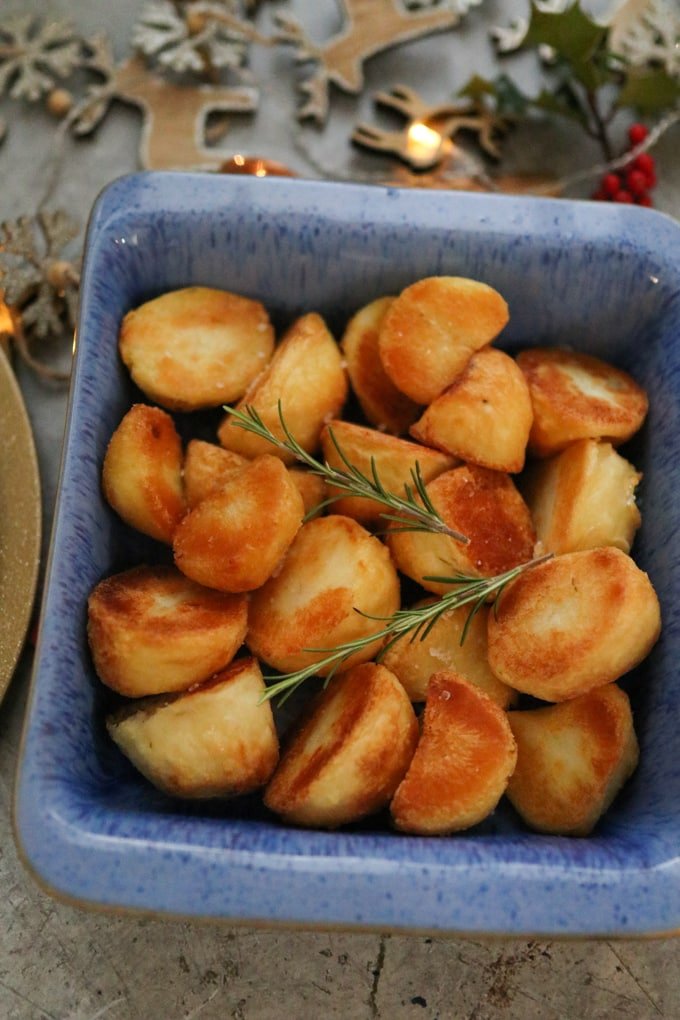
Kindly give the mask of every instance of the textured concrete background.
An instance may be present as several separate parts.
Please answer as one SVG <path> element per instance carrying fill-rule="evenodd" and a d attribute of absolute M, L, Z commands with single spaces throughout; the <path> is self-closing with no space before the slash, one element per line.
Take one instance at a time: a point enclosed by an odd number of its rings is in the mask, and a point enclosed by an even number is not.
<path fill-rule="evenodd" d="M 671 939 L 607 941 L 468 940 L 383 935 L 271 931 L 91 914 L 53 901 L 38 889 L 17 860 L 10 825 L 12 788 L 31 663 L 27 652 L 0 713 L 0 1020 L 143 1020 L 190 1020 L 277 1020 L 282 1017 L 405 1018 L 451 1020 L 676 1020 L 680 1015 L 680 942 Z M 222 144 L 227 155 L 237 150 L 282 159 L 304 175 L 313 176 L 301 145 L 323 168 L 359 178 L 377 173 L 388 163 L 352 150 L 346 140 L 358 119 L 372 119 L 371 94 L 380 87 L 406 81 L 433 101 L 444 99 L 474 71 L 491 72 L 494 62 L 484 26 L 506 22 L 513 12 L 525 9 L 522 0 L 488 0 L 463 29 L 376 58 L 368 65 L 366 90 L 358 100 L 335 93 L 327 130 L 298 132 L 293 118 L 295 73 L 287 53 L 256 54 L 255 71 L 263 86 L 259 113 L 238 118 Z M 52 207 L 62 206 L 84 222 L 94 196 L 107 181 L 135 168 L 140 119 L 135 111 L 118 106 L 93 139 L 67 145 Z M 0 220 L 34 210 L 46 180 L 55 124 L 45 113 L 5 102 L 0 110 L 11 126 L 0 156 Z M 20 375 L 36 434 L 43 482 L 47 542 L 58 469 L 66 398 L 64 390 L 42 385 L 22 371 Z M 575 169 L 574 146 L 578 146 L 580 166 L 596 162 L 599 154 L 568 127 L 519 130 L 508 142 L 508 167 L 559 174 Z M 130 0 L 0 2 L 0 17 L 17 9 L 72 18 L 83 32 L 107 30 L 119 58 L 127 52 L 130 31 L 140 5 Z M 657 147 L 661 182 L 657 194 L 657 207 L 680 218 L 680 167 L 677 128 Z M 291 5 L 321 39 L 338 23 L 334 0 L 299 0 Z M 63 347 L 49 352 L 56 362 L 65 362 Z M 522 61 L 521 72 L 530 82 L 532 66 Z"/>

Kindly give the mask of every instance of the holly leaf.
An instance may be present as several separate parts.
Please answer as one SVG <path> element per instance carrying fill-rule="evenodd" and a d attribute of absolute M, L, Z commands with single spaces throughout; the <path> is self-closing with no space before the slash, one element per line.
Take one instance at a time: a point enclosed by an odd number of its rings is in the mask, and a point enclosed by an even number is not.
<path fill-rule="evenodd" d="M 501 116 L 512 117 L 519 117 L 525 114 L 529 105 L 530 101 L 507 75 L 503 74 L 493 79 L 487 79 L 475 74 L 459 92 L 460 96 L 468 98 L 477 103 L 482 103 L 487 96 L 495 101 L 496 112 Z"/>
<path fill-rule="evenodd" d="M 669 75 L 662 69 L 649 70 L 636 68 L 631 68 L 627 75 L 625 82 L 617 98 L 616 105 L 620 107 L 632 107 L 642 113 L 654 113 L 676 104 L 680 99 L 680 82 Z"/>
<path fill-rule="evenodd" d="M 603 43 L 607 35 L 607 28 L 596 23 L 581 8 L 579 0 L 562 12 L 552 13 L 541 10 L 532 1 L 531 16 L 527 32 L 522 43 L 523 47 L 549 46 L 557 55 L 573 65 L 587 64 Z"/>
<path fill-rule="evenodd" d="M 587 127 L 588 121 L 584 110 L 568 88 L 562 88 L 555 92 L 550 92 L 543 89 L 532 102 L 533 107 L 548 113 L 555 114 L 578 123 L 583 127 Z"/>

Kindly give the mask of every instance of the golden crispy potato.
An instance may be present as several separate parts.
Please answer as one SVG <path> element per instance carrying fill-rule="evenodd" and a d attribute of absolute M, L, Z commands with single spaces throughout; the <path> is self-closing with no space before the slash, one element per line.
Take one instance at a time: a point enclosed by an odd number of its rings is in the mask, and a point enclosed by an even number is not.
<path fill-rule="evenodd" d="M 614 548 L 601 548 L 565 554 L 531 568 L 510 583 L 501 596 L 495 613 L 488 617 L 488 650 L 490 666 L 497 677 L 517 690 L 548 701 L 559 702 L 573 698 L 619 678 L 645 658 L 660 634 L 660 613 L 658 599 L 647 575 L 624 553 Z"/>
<path fill-rule="evenodd" d="M 264 369 L 274 349 L 274 334 L 266 310 L 259 302 L 228 292 L 202 287 L 190 287 L 164 294 L 128 313 L 122 321 L 119 343 L 120 354 L 134 381 L 147 396 L 170 410 L 187 411 L 216 406 L 238 399 L 256 376 Z"/>
<path fill-rule="evenodd" d="M 288 822 L 307 826 L 334 828 L 359 819 L 386 806 L 408 768 L 418 740 L 418 723 L 410 702 L 402 687 L 390 671 L 372 662 L 354 667 L 331 680 L 328 687 L 315 698 L 285 748 L 279 765 L 265 792 L 265 804 Z"/>
<path fill-rule="evenodd" d="M 284 435 L 279 417 L 278 404 L 280 400 L 286 423 L 300 445 L 309 453 L 317 449 L 323 424 L 339 413 L 347 396 L 347 382 L 340 350 L 321 317 L 314 312 L 300 318 L 292 325 L 279 345 L 267 370 L 253 383 L 238 406 L 238 410 L 252 405 L 272 433 L 282 439 Z M 275 447 L 264 439 L 244 430 L 227 415 L 218 431 L 220 443 L 226 448 L 247 457 L 268 453 L 276 455 L 287 464 L 294 463 L 294 456 Z"/>
<path fill-rule="evenodd" d="M 230 592 L 251 591 L 261 586 L 277 568 L 300 527 L 304 513 L 302 497 L 279 459 L 272 456 L 262 456 L 226 479 L 218 492 L 206 498 L 187 514 L 175 532 L 173 549 L 176 565 L 184 574 L 207 587 Z"/>
<path fill-rule="evenodd" d="M 247 459 L 212 443 L 194 439 L 187 444 L 184 465 L 184 484 L 187 506 L 191 510 L 207 497 L 220 491 L 225 480 L 247 465 Z"/>
<path fill-rule="evenodd" d="M 192 509 L 206 498 L 221 490 L 225 480 L 250 463 L 247 458 L 209 442 L 198 440 L 191 440 L 187 446 L 184 465 L 184 487 L 188 508 Z M 302 497 L 305 515 L 311 511 L 326 499 L 327 492 L 324 480 L 306 469 L 291 467 L 288 474 Z"/>
<path fill-rule="evenodd" d="M 523 374 L 513 359 L 501 351 L 487 346 L 473 356 L 463 371 L 448 389 L 428 406 L 419 420 L 410 429 L 410 434 L 420 441 L 468 462 L 499 471 L 515 473 L 522 470 L 533 413 L 528 387 Z"/>
<path fill-rule="evenodd" d="M 227 669 L 182 694 L 150 698 L 127 707 L 108 717 L 107 728 L 111 737 L 140 772 L 161 790 L 172 796 L 187 798 L 231 797 L 253 791 L 266 783 L 277 765 L 279 748 L 270 703 L 259 701 L 265 689 L 260 669 L 254 658 L 236 661 Z"/>
<path fill-rule="evenodd" d="M 227 595 L 203 588 L 170 566 L 140 566 L 103 580 L 93 589 L 88 601 L 88 637 L 96 672 L 104 684 L 123 695 L 137 697 L 184 690 L 228 665 L 244 640 L 247 623 L 247 602 L 244 596 Z"/>
<path fill-rule="evenodd" d="M 539 831 L 558 835 L 587 836 L 637 766 L 638 747 L 629 700 L 626 694 L 614 684 L 608 684 L 565 703 L 529 711 L 513 711 L 507 716 L 518 746 L 517 766 L 508 786 L 507 796 L 528 826 Z"/>
<path fill-rule="evenodd" d="M 110 440 L 103 463 L 102 484 L 105 497 L 111 506 L 127 524 L 162 542 L 171 543 L 176 528 L 186 511 L 182 480 L 182 449 L 180 440 L 171 417 L 161 409 L 136 403 L 124 417 Z"/>
<path fill-rule="evenodd" d="M 422 734 L 408 772 L 396 791 L 390 807 L 395 826 L 401 831 L 424 835 L 443 835 L 468 828 L 480 822 L 494 810 L 505 790 L 516 763 L 517 749 L 505 712 L 480 690 L 450 670 L 433 674 L 428 687 Z"/>
<path fill-rule="evenodd" d="M 635 500 L 635 490 L 642 476 L 632 465 L 615 451 L 611 444 L 587 439 L 574 442 L 557 456 L 534 464 L 525 492 L 542 549 L 557 554 L 605 546 L 614 546 L 628 554 L 641 519 Z"/>
<path fill-rule="evenodd" d="M 425 487 L 429 496 L 446 525 L 470 538 L 467 545 L 447 536 L 420 532 L 388 533 L 388 542 L 398 569 L 430 591 L 442 595 L 457 586 L 440 581 L 424 580 L 428 577 L 447 576 L 458 573 L 474 577 L 490 577 L 506 571 L 532 558 L 534 543 L 534 532 L 528 508 L 509 477 L 504 474 L 472 465 L 463 465 L 441 475 Z"/>
<path fill-rule="evenodd" d="M 383 617 L 391 616 L 399 607 L 399 584 L 396 571 L 385 546 L 352 519 L 335 514 L 310 521 L 301 528 L 278 573 L 253 595 L 250 606 L 247 642 L 253 653 L 283 673 L 294 671 L 324 659 L 324 652 L 303 651 L 307 649 L 333 649 L 342 643 L 378 632 L 383 625 L 379 620 L 368 619 L 360 613 Z M 382 642 L 378 639 L 348 658 L 345 668 L 370 659 L 378 650 Z M 319 670 L 321 676 L 329 672 L 330 666 Z"/>
<path fill-rule="evenodd" d="M 404 433 L 419 415 L 420 407 L 396 388 L 385 372 L 381 359 L 378 345 L 380 326 L 387 310 L 395 298 L 385 297 L 374 301 L 357 312 L 350 321 L 341 340 L 341 348 L 345 356 L 350 382 L 364 414 L 369 423 L 377 428 L 396 435 Z"/>
<path fill-rule="evenodd" d="M 484 606 L 470 621 L 465 638 L 461 645 L 461 639 L 472 608 L 469 604 L 444 613 L 424 638 L 414 637 L 412 633 L 405 634 L 389 647 L 382 658 L 383 664 L 395 674 L 405 688 L 411 700 L 417 702 L 425 700 L 430 677 L 441 670 L 451 670 L 480 689 L 502 708 L 506 708 L 515 698 L 515 692 L 495 677 L 488 664 L 487 651 L 487 621 L 488 609 Z M 429 598 L 416 603 L 416 607 L 433 604 L 440 600 Z"/>
<path fill-rule="evenodd" d="M 289 475 L 299 492 L 303 502 L 305 516 L 312 514 L 326 499 L 328 494 L 324 479 L 303 468 L 291 467 L 289 471 Z M 318 516 L 319 511 L 312 516 Z"/>
<path fill-rule="evenodd" d="M 324 458 L 332 468 L 346 469 L 331 436 L 330 429 L 347 460 L 365 475 L 372 479 L 372 463 L 373 459 L 381 483 L 387 491 L 404 497 L 406 484 L 413 486 L 412 472 L 419 463 L 423 479 L 427 482 L 453 467 L 458 462 L 449 456 L 408 441 L 348 422 L 333 421 L 323 430 L 321 439 Z M 378 501 L 350 496 L 344 496 L 332 504 L 336 513 L 352 517 L 367 526 L 384 528 L 387 522 L 381 514 L 393 512 Z M 329 495 L 335 495 L 339 490 L 329 486 Z"/>
<path fill-rule="evenodd" d="M 478 281 L 457 277 L 442 276 L 423 279 L 406 288 L 386 312 L 380 329 L 379 352 L 385 371 L 396 387 L 418 404 L 429 404 L 445 390 L 463 370 L 473 353 L 491 342 L 507 323 L 509 316 L 506 302 L 494 289 Z"/>
<path fill-rule="evenodd" d="M 528 382 L 534 413 L 534 418 L 529 440 L 529 451 L 539 457 L 546 457 L 558 452 L 575 440 L 586 438 L 601 438 L 618 445 L 631 437 L 641 426 L 647 413 L 648 403 L 646 393 L 629 375 L 594 357 L 557 348 L 533 348 L 520 353 L 516 359 Z"/>

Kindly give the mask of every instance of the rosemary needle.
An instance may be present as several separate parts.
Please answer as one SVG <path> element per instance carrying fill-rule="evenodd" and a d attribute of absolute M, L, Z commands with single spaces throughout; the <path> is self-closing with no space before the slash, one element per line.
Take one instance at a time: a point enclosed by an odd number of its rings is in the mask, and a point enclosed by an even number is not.
<path fill-rule="evenodd" d="M 348 459 L 329 426 L 328 432 L 344 467 L 336 468 L 315 458 L 301 447 L 287 426 L 279 400 L 278 414 L 285 439 L 277 436 L 270 430 L 254 407 L 247 405 L 243 411 L 227 406 L 223 409 L 232 417 L 235 425 L 264 439 L 277 448 L 286 450 L 318 476 L 340 491 L 338 495 L 330 497 L 311 511 L 307 516 L 347 495 L 375 500 L 387 509 L 380 515 L 390 522 L 390 531 L 422 531 L 444 535 L 464 544 L 468 544 L 468 538 L 445 523 L 431 501 L 418 461 L 411 470 L 412 484 L 405 484 L 405 498 L 387 490 L 380 479 L 375 459 L 371 457 L 371 475 L 366 475 Z"/>
<path fill-rule="evenodd" d="M 491 578 L 479 578 L 461 575 L 439 578 L 439 580 L 458 585 L 456 589 L 442 596 L 439 601 L 419 607 L 399 609 L 392 617 L 376 617 L 356 611 L 367 618 L 384 622 L 385 626 L 377 631 L 331 648 L 303 649 L 311 653 L 324 653 L 322 658 L 301 669 L 282 676 L 264 676 L 265 681 L 271 681 L 262 697 L 263 701 L 282 695 L 281 704 L 310 677 L 318 675 L 320 669 L 331 668 L 324 679 L 324 686 L 352 655 L 379 640 L 388 639 L 375 659 L 379 661 L 388 649 L 402 636 L 408 633 L 412 634 L 411 640 L 423 640 L 443 614 L 462 606 L 473 604 L 461 636 L 461 644 L 464 642 L 469 626 L 490 595 L 494 595 L 494 611 L 502 592 L 508 584 L 526 570 L 550 559 L 553 554 L 549 553 L 515 567 Z"/>

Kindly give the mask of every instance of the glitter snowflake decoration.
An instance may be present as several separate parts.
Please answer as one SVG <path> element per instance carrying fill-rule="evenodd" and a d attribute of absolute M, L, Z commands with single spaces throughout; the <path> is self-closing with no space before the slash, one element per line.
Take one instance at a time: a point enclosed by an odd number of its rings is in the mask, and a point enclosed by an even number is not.
<path fill-rule="evenodd" d="M 33 103 L 54 88 L 56 80 L 67 78 L 79 65 L 81 54 L 80 41 L 75 37 L 71 28 L 63 22 L 41 22 L 32 15 L 18 15 L 4 18 L 0 24 L 0 95 L 6 92 L 14 99 L 23 99 Z"/>
<path fill-rule="evenodd" d="M 627 0 L 610 20 L 610 46 L 613 52 L 620 54 L 631 64 L 636 66 L 647 65 L 662 66 L 671 77 L 680 77 L 680 9 L 666 0 Z"/>
<path fill-rule="evenodd" d="M 188 3 L 180 6 L 168 0 L 151 0 L 143 9 L 132 36 L 132 44 L 139 52 L 156 61 L 162 68 L 179 73 L 191 73 L 202 75 L 211 69 L 241 69 L 247 56 L 246 25 L 239 19 L 237 6 L 233 3 Z"/>
<path fill-rule="evenodd" d="M 0 291 L 9 310 L 14 324 L 12 338 L 22 359 L 43 376 L 63 380 L 64 375 L 51 369 L 32 355 L 29 346 L 30 339 L 42 340 L 75 328 L 79 281 L 79 273 L 77 265 L 63 257 L 62 250 L 78 235 L 78 225 L 63 210 L 43 212 L 34 217 L 25 216 L 0 224 Z"/>

